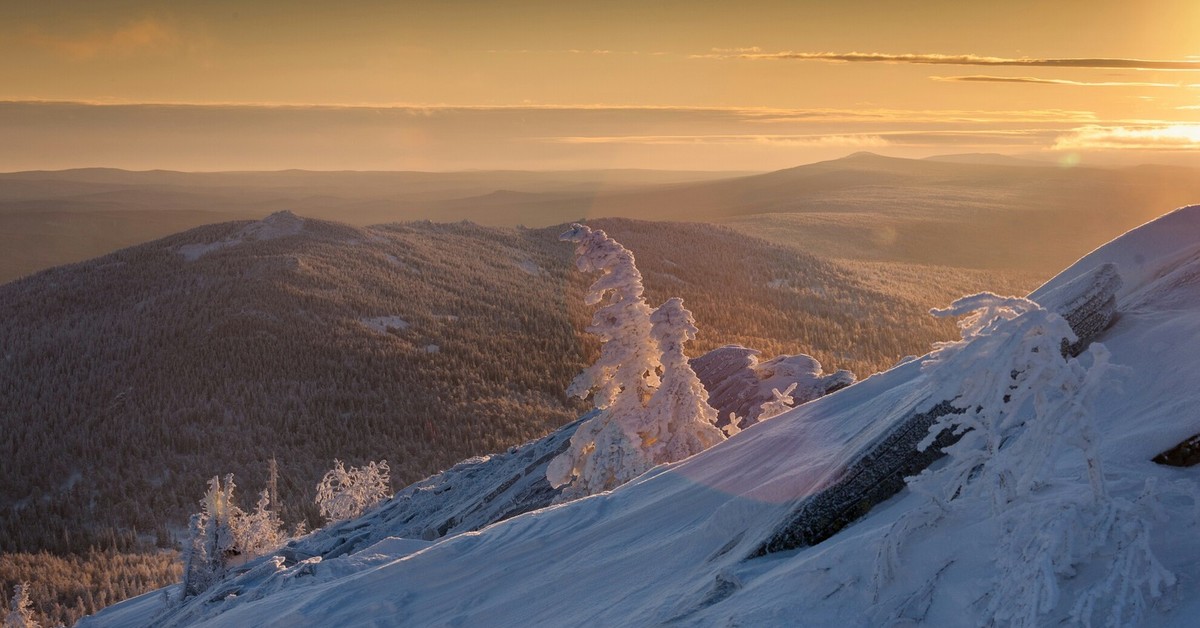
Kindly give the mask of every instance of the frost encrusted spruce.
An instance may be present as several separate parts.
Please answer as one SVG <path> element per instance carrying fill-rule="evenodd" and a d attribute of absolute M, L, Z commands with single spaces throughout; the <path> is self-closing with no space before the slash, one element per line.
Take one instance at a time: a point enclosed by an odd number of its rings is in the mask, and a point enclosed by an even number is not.
<path fill-rule="evenodd" d="M 633 254 L 602 231 L 576 224 L 559 238 L 576 244 L 576 268 L 582 272 L 598 272 L 602 275 L 593 283 L 585 297 L 585 304 L 594 305 L 608 299 L 607 303 L 597 310 L 587 331 L 598 336 L 602 343 L 599 359 L 574 379 L 567 392 L 583 399 L 590 393 L 599 414 L 578 427 L 567 451 L 550 462 L 546 477 L 554 488 L 565 487 L 559 499 L 564 501 L 614 488 L 643 473 L 652 466 L 650 459 L 631 439 L 621 425 L 628 417 L 645 411 L 645 403 L 657 387 L 661 353 L 651 338 L 650 308 L 643 297 L 642 276 L 636 267 Z"/>
<path fill-rule="evenodd" d="M 1110 385 L 1114 370 L 1105 346 L 1095 343 L 1079 358 L 1062 357 L 1063 338 L 1074 344 L 1077 340 L 1066 320 L 1026 299 L 983 294 L 961 299 L 936 315 L 961 317 L 962 341 L 940 344 L 921 367 L 943 381 L 943 391 L 960 412 L 940 417 L 919 447 L 925 449 L 947 430 L 961 437 L 943 449 L 949 460 L 937 470 L 928 469 L 908 480 L 910 490 L 927 498 L 925 505 L 906 512 L 882 538 L 873 586 L 877 602 L 890 584 L 904 543 L 919 528 L 936 526 L 943 518 L 996 519 L 996 538 L 979 538 L 977 548 L 992 547 L 997 573 L 991 594 L 979 601 L 992 623 L 1030 627 L 1045 623 L 1045 616 L 1056 609 L 1068 613 L 1072 622 L 1118 626 L 1139 624 L 1147 606 L 1147 597 L 1156 598 L 1176 580 L 1154 556 L 1149 544 L 1151 523 L 1158 513 L 1157 492 L 1151 481 L 1135 500 L 1114 496 L 1107 485 L 1095 449 L 1092 404 L 1099 390 Z M 1085 587 L 1066 612 L 1063 605 L 1061 581 L 1075 576 L 1083 565 L 1105 563 L 1103 577 Z M 1063 468 L 1061 453 L 1073 449 L 1078 451 L 1075 468 Z"/>
<path fill-rule="evenodd" d="M 682 299 L 676 297 L 668 300 L 651 314 L 652 334 L 662 352 L 662 375 L 659 387 L 652 395 L 640 420 L 629 425 L 641 440 L 641 447 L 648 452 L 652 462 L 658 464 L 679 461 L 725 440 L 724 433 L 716 427 L 717 413 L 707 402 L 707 393 L 689 363 L 683 347 L 686 342 L 694 339 L 698 331 L 691 312 L 684 308 Z"/>
<path fill-rule="evenodd" d="M 587 331 L 601 337 L 601 357 L 574 380 L 567 393 L 583 398 L 591 393 L 598 414 L 578 426 L 567 451 L 550 461 L 545 474 L 552 487 L 564 487 L 559 502 L 615 488 L 659 464 L 680 460 L 723 440 L 725 434 L 715 426 L 716 413 L 707 403 L 707 394 L 683 352 L 683 345 L 696 336 L 693 317 L 676 297 L 654 311 L 645 303 L 643 284 L 633 254 L 602 231 L 576 224 L 560 238 L 577 244 L 577 268 L 583 272 L 598 272 L 602 274 L 591 286 L 584 302 L 593 305 L 608 300 L 595 314 Z"/>

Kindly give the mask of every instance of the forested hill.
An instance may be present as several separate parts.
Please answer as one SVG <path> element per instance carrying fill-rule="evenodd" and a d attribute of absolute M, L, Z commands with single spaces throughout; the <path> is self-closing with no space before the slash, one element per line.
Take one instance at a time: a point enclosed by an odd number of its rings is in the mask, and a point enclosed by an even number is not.
<path fill-rule="evenodd" d="M 312 487 L 336 456 L 353 464 L 387 458 L 397 488 L 475 454 L 496 451 L 541 435 L 579 415 L 582 406 L 562 394 L 571 378 L 595 356 L 596 344 L 582 331 L 592 314 L 581 298 L 587 279 L 572 269 L 572 247 L 556 239 L 561 229 L 527 230 L 423 222 L 360 228 L 280 213 L 261 221 L 212 225 L 0 286 L 0 478 L 0 551 L 81 551 L 91 545 L 128 544 L 129 532 L 181 527 L 212 475 L 233 472 L 247 496 L 265 485 L 268 456 L 277 457 L 285 518 L 313 518 Z M 929 304 L 880 293 L 831 264 L 712 225 L 595 220 L 637 254 L 652 305 L 682 295 L 702 330 L 691 355 L 731 342 L 779 353 L 810 353 L 831 370 L 846 367 L 864 376 L 952 334 L 948 327 L 925 316 Z"/>

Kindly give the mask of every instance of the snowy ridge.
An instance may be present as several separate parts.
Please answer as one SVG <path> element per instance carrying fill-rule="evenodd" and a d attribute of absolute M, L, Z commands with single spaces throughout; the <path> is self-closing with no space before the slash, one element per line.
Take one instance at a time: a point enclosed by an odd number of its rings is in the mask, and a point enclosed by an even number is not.
<path fill-rule="evenodd" d="M 934 395 L 906 409 L 896 408 L 909 414 L 892 424 L 878 421 L 837 458 L 846 461 L 842 469 L 830 469 L 826 483 L 820 491 L 800 501 L 792 515 L 753 554 L 758 555 L 816 544 L 828 538 L 904 488 L 905 478 L 920 472 L 942 457 L 944 448 L 956 442 L 960 434 L 943 432 L 927 448 L 918 447 L 934 424 L 948 415 L 960 414 L 963 410 L 953 404 L 950 395 L 939 399 Z M 1115 292 L 1122 284 L 1113 264 L 1104 264 L 1063 285 L 1047 296 L 1045 306 L 1064 318 L 1077 338 L 1073 341 L 1063 338 L 1061 342 L 1063 356 L 1077 354 L 1105 330 L 1114 317 Z"/>
<path fill-rule="evenodd" d="M 489 524 L 549 505 L 560 491 L 551 487 L 545 477 L 545 467 L 549 460 L 563 451 L 579 422 L 587 419 L 586 415 L 541 439 L 513 448 L 506 452 L 464 461 L 447 470 L 407 487 L 363 517 L 330 525 L 292 542 L 277 553 L 283 556 L 287 565 L 317 556 L 328 559 L 360 551 L 367 546 L 391 537 L 431 541 L 447 535 L 477 530 Z"/>
<path fill-rule="evenodd" d="M 180 245 L 177 250 L 187 261 L 195 261 L 212 252 L 237 245 L 247 241 L 269 240 L 298 234 L 305 228 L 305 220 L 287 210 L 274 213 L 259 221 L 253 222 L 231 236 L 216 242 Z"/>
<path fill-rule="evenodd" d="M 1100 339 L 1108 352 L 1086 351 L 1073 368 L 1091 369 L 1107 354 L 1119 369 L 1089 391 L 1094 440 L 1087 449 L 1103 471 L 1104 501 L 1092 502 L 1079 447 L 1038 448 L 1037 469 L 1053 473 L 1017 507 L 997 513 L 986 507 L 930 511 L 928 494 L 906 489 L 817 546 L 744 559 L 801 500 L 827 487 L 847 463 L 844 455 L 877 441 L 917 408 L 927 408 L 950 396 L 968 373 L 910 362 L 764 422 L 680 463 L 658 467 L 615 491 L 511 518 L 475 533 L 451 535 L 428 546 L 400 542 L 318 563 L 259 562 L 235 596 L 216 597 L 163 614 L 162 596 L 146 595 L 108 609 L 82 625 L 570 625 L 945 625 L 1107 623 L 1188 627 L 1200 613 L 1200 539 L 1200 483 L 1193 469 L 1164 468 L 1149 461 L 1155 454 L 1200 430 L 1200 393 L 1194 382 L 1200 362 L 1200 301 L 1200 206 L 1178 210 L 1095 251 L 1031 295 L 1040 302 L 1080 276 L 1111 262 L 1125 281 L 1114 298 L 1120 315 Z M 903 564 L 903 578 L 890 566 Z"/>

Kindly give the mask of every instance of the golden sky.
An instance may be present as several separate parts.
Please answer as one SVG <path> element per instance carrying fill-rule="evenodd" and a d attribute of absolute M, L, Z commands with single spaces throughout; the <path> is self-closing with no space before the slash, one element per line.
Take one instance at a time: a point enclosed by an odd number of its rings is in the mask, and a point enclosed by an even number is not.
<path fill-rule="evenodd" d="M 304 168 L 316 169 L 643 168 L 742 170 L 780 168 L 865 150 L 899 156 L 993 151 L 1069 161 L 1190 162 L 1200 147 L 1200 3 L 1195 0 L 946 2 L 464 2 L 460 1 L 314 2 L 44 0 L 0 3 L 0 170 L 94 166 L 204 170 Z"/>

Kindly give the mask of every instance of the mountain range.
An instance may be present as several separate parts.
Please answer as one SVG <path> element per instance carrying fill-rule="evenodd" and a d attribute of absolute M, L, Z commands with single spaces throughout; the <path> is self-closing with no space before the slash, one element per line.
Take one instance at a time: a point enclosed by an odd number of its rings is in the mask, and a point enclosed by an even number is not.
<path fill-rule="evenodd" d="M 197 226 L 232 219 L 259 219 L 280 210 L 359 226 L 408 220 L 470 221 L 491 226 L 544 226 L 597 217 L 718 222 L 822 257 L 1041 273 L 1041 279 L 1110 238 L 1159 214 L 1162 208 L 1182 205 L 1200 193 L 1200 179 L 1191 168 L 1151 165 L 1121 168 L 1066 167 L 1030 161 L 973 155 L 916 160 L 857 153 L 848 157 L 764 174 L 633 171 L 423 173 L 419 172 L 301 172 L 192 173 L 95 169 L 0 174 L 0 279 L 12 279 L 42 268 L 81 260 Z M 1005 247 L 990 246 L 1002 237 Z"/>

